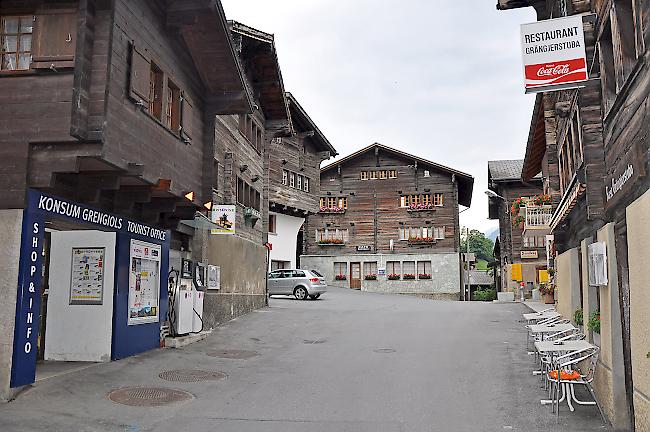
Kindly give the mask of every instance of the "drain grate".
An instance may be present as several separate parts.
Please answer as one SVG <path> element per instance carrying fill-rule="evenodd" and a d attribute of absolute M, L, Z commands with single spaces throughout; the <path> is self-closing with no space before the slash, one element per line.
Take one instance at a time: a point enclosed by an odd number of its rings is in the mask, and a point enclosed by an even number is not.
<path fill-rule="evenodd" d="M 131 387 L 129 388 L 124 388 L 112 391 L 107 396 L 110 400 L 116 403 L 129 406 L 146 407 L 156 407 L 184 401 L 192 399 L 193 395 L 187 392 L 180 390 L 155 387 Z"/>
<path fill-rule="evenodd" d="M 392 353 L 396 353 L 396 351 L 395 349 L 387 348 L 380 348 L 382 349 L 378 349 L 372 350 L 376 353 L 381 353 L 385 354 Z"/>
<path fill-rule="evenodd" d="M 188 383 L 192 382 L 207 381 L 215 381 L 224 379 L 228 376 L 225 373 L 216 371 L 193 370 L 185 369 L 177 370 L 164 371 L 159 374 L 160 378 L 167 381 Z"/>
<path fill-rule="evenodd" d="M 304 340 L 303 343 L 306 344 L 323 344 L 327 342 L 327 339 L 318 339 L 316 340 Z"/>
<path fill-rule="evenodd" d="M 260 355 L 257 351 L 239 350 L 220 350 L 213 352 L 207 353 L 208 356 L 227 359 L 236 359 L 247 360 L 256 357 Z"/>

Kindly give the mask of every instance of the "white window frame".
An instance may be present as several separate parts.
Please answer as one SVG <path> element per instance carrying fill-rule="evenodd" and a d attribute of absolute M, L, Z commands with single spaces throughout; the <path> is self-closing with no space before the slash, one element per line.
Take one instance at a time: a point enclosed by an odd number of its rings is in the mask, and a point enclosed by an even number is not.
<path fill-rule="evenodd" d="M 309 192 L 309 178 L 305 177 L 304 176 L 303 183 L 303 189 L 305 192 Z"/>
<path fill-rule="evenodd" d="M 289 174 L 287 170 L 283 170 L 282 184 L 285 186 L 289 185 L 288 184 L 288 180 Z"/>
<path fill-rule="evenodd" d="M 289 178 L 289 185 L 291 188 L 295 188 L 296 180 L 296 174 L 294 173 L 290 173 Z"/>

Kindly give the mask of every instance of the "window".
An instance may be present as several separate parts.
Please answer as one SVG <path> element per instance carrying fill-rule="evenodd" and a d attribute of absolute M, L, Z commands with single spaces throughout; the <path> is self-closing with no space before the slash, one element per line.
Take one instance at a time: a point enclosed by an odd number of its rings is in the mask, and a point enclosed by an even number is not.
<path fill-rule="evenodd" d="M 337 201 L 335 197 L 328 197 L 327 200 L 327 208 L 335 208 L 336 206 Z"/>
<path fill-rule="evenodd" d="M 444 198 L 442 193 L 435 193 L 433 196 L 433 202 L 434 206 L 443 206 L 444 202 Z"/>
<path fill-rule="evenodd" d="M 388 276 L 392 275 L 396 275 L 401 276 L 401 263 L 398 261 L 387 261 L 386 266 L 386 272 Z"/>
<path fill-rule="evenodd" d="M 180 133 L 180 89 L 170 80 L 168 80 L 167 97 L 165 113 L 165 124 L 173 133 L 178 134 Z"/>
<path fill-rule="evenodd" d="M 238 203 L 244 205 L 245 201 L 245 185 L 244 181 L 240 178 L 238 176 L 237 181 L 237 193 L 236 198 Z"/>
<path fill-rule="evenodd" d="M 434 228 L 433 229 L 433 235 L 432 237 L 437 240 L 440 240 L 445 238 L 445 228 L 443 227 L 436 227 Z"/>
<path fill-rule="evenodd" d="M 546 246 L 545 236 L 526 236 L 524 237 L 523 238 L 523 246 L 526 248 L 545 248 Z"/>
<path fill-rule="evenodd" d="M 302 278 L 306 277 L 306 275 L 304 271 L 300 270 L 294 270 L 292 276 L 292 277 L 297 278 Z"/>
<path fill-rule="evenodd" d="M 400 207 L 404 208 L 409 206 L 409 200 L 408 196 L 401 196 L 400 201 Z"/>
<path fill-rule="evenodd" d="M 335 262 L 334 265 L 334 275 L 337 276 L 347 276 L 347 263 L 343 262 Z"/>
<path fill-rule="evenodd" d="M 303 179 L 303 189 L 305 192 L 309 192 L 310 188 L 309 187 L 309 178 L 305 177 Z"/>
<path fill-rule="evenodd" d="M 363 180 L 368 180 L 368 172 L 366 171 L 362 171 L 360 174 L 360 179 Z"/>
<path fill-rule="evenodd" d="M 269 214 L 269 221 L 268 232 L 271 233 L 275 234 L 276 233 L 277 225 L 277 215 L 273 214 Z"/>
<path fill-rule="evenodd" d="M 388 178 L 388 174 L 387 171 L 383 170 L 381 171 L 379 171 L 379 178 L 382 179 L 386 179 Z"/>
<path fill-rule="evenodd" d="M 1 45 L 0 58 L 0 70 L 26 70 L 30 69 L 31 57 L 31 50 L 34 16 L 29 15 L 23 16 L 6 16 L 0 17 L 0 41 Z"/>
<path fill-rule="evenodd" d="M 430 171 L 428 170 L 424 170 L 424 177 L 430 177 Z"/>
<path fill-rule="evenodd" d="M 427 194 L 426 195 L 422 195 L 422 198 L 421 203 L 424 205 L 429 205 L 432 203 L 432 199 L 431 195 Z"/>
<path fill-rule="evenodd" d="M 415 265 L 415 261 L 404 261 L 402 265 L 403 267 L 403 274 L 406 275 L 415 275 L 415 269 L 416 271 Z"/>
<path fill-rule="evenodd" d="M 291 188 L 295 188 L 296 182 L 296 174 L 294 173 L 290 173 L 290 178 L 289 176 L 290 182 L 289 180 L 289 185 Z"/>
<path fill-rule="evenodd" d="M 425 275 L 429 275 L 429 277 L 432 273 L 431 261 L 420 261 L 417 263 L 418 269 L 418 275 L 420 276 Z"/>
<path fill-rule="evenodd" d="M 321 196 L 319 203 L 321 208 L 324 208 L 326 203 L 326 198 L 322 197 Z"/>
<path fill-rule="evenodd" d="M 370 171 L 370 180 L 374 180 L 378 178 L 378 174 L 377 171 Z"/>
<path fill-rule="evenodd" d="M 582 163 L 582 147 L 581 130 L 579 115 L 579 110 L 576 106 L 563 141 L 559 149 L 558 158 L 560 162 L 560 182 L 561 190 L 564 192 L 566 188 Z"/>
<path fill-rule="evenodd" d="M 390 171 L 389 172 L 389 178 L 394 179 L 398 177 L 398 173 L 397 170 L 392 170 Z"/>
<path fill-rule="evenodd" d="M 272 260 L 271 263 L 271 271 L 275 271 L 268 277 L 273 279 L 278 278 L 280 277 L 281 273 L 274 270 L 283 269 L 288 269 L 290 266 L 290 262 L 286 261 L 282 261 Z"/>
<path fill-rule="evenodd" d="M 297 189 L 302 189 L 302 183 L 303 177 L 301 175 L 297 175 L 297 186 L 296 184 Z"/>
<path fill-rule="evenodd" d="M 377 274 L 377 269 L 378 267 L 377 262 L 364 262 L 364 276 L 374 275 L 375 277 Z"/>
<path fill-rule="evenodd" d="M 348 199 L 347 197 L 343 197 L 338 199 L 338 207 L 340 208 L 347 209 L 348 205 Z"/>
<path fill-rule="evenodd" d="M 151 62 L 150 77 L 149 102 L 148 112 L 157 119 L 162 121 L 163 91 L 163 72 L 157 65 Z"/>
<path fill-rule="evenodd" d="M 249 142 L 258 152 L 261 152 L 263 145 L 263 134 L 262 129 L 250 115 L 245 115 L 243 114 L 239 116 L 239 131 Z"/>
<path fill-rule="evenodd" d="M 289 174 L 288 171 L 284 170 L 283 169 L 282 178 L 282 184 L 286 186 L 287 184 L 288 186 L 288 178 Z"/>
<path fill-rule="evenodd" d="M 348 242 L 349 238 L 349 234 L 347 229 L 331 228 L 325 228 L 316 230 L 316 240 L 318 243 L 333 244 L 343 244 Z"/>
<path fill-rule="evenodd" d="M 420 196 L 418 195 L 411 195 L 410 198 L 410 205 L 416 205 L 420 204 Z"/>

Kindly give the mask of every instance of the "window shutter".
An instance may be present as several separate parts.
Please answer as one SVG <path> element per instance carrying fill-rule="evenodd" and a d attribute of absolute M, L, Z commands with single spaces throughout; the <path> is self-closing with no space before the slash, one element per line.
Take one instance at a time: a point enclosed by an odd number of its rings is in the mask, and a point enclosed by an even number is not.
<path fill-rule="evenodd" d="M 149 101 L 150 86 L 151 76 L 151 63 L 132 43 L 131 48 L 130 92 L 130 97 L 135 100 L 142 102 L 148 109 Z"/>
<path fill-rule="evenodd" d="M 189 139 L 192 139 L 193 131 L 193 105 L 191 100 L 186 93 L 183 93 L 182 98 L 182 114 L 181 119 L 182 131 L 182 135 Z"/>
<path fill-rule="evenodd" d="M 62 13 L 53 13 L 36 15 L 35 20 L 34 31 L 32 39 L 32 69 L 48 68 L 52 65 L 59 68 L 68 67 L 74 67 L 74 62 L 76 46 L 77 26 L 76 13 Z"/>

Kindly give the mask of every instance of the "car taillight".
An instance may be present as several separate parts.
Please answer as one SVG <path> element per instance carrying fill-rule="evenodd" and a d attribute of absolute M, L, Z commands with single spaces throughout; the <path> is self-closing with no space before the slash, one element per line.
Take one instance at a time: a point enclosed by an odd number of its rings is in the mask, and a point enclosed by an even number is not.
<path fill-rule="evenodd" d="M 311 278 L 310 281 L 314 283 L 320 282 L 319 281 L 319 279 L 317 278 Z"/>

